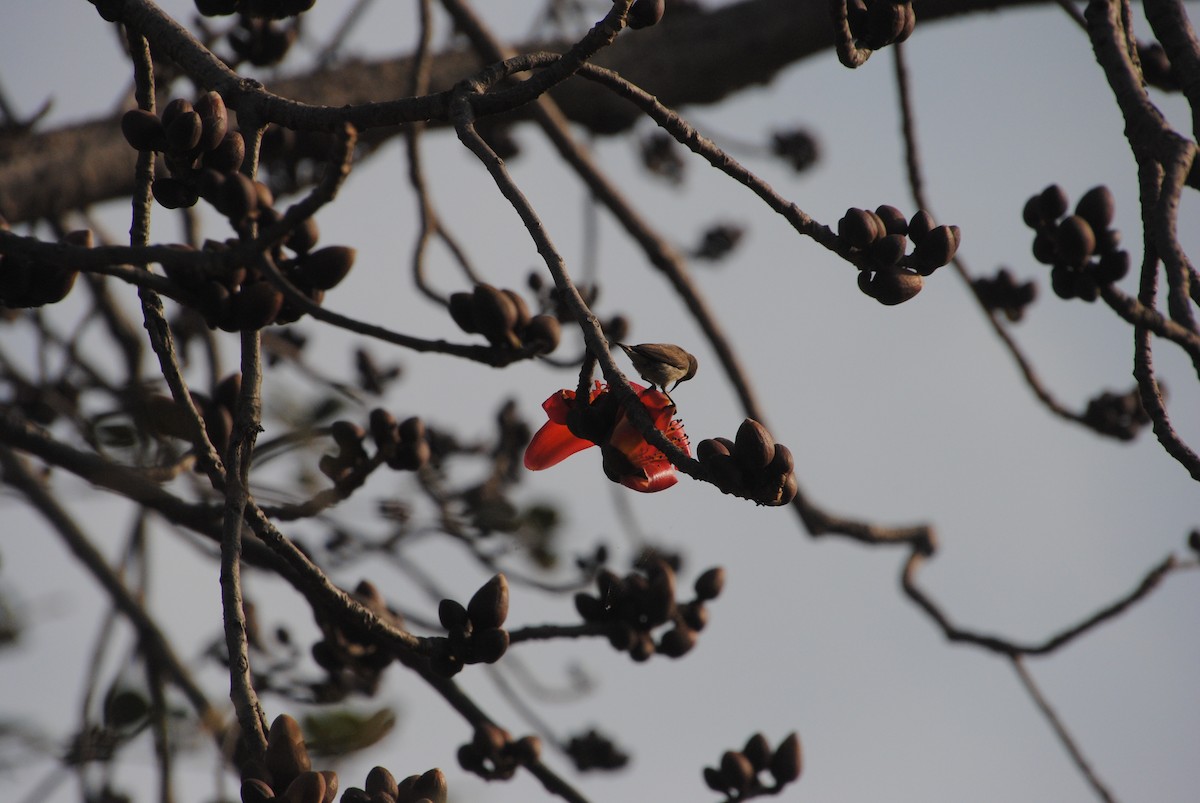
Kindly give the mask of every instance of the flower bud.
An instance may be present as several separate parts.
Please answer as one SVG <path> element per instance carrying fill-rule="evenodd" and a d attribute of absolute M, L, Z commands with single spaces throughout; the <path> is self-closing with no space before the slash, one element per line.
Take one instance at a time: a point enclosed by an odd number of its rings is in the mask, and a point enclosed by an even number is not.
<path fill-rule="evenodd" d="M 295 778 L 311 769 L 310 760 L 299 725 L 292 717 L 285 714 L 276 717 L 269 730 L 265 755 L 265 762 L 276 788 L 287 788 Z"/>
<path fill-rule="evenodd" d="M 122 132 L 129 144 L 137 150 L 145 152 L 166 150 L 166 134 L 160 119 L 152 112 L 142 109 L 133 109 L 124 114 L 121 121 Z"/>
<path fill-rule="evenodd" d="M 705 571 L 694 583 L 694 589 L 699 600 L 711 600 L 717 598 L 723 589 L 725 578 L 725 570 L 721 567 L 714 567 Z"/>
<path fill-rule="evenodd" d="M 509 603 L 509 593 L 507 581 L 503 573 L 497 573 L 475 593 L 469 602 L 467 608 L 469 618 L 476 629 L 500 628 L 507 616 Z"/>
<path fill-rule="evenodd" d="M 376 766 L 369 771 L 365 781 L 365 791 L 373 797 L 380 795 L 387 795 L 395 799 L 398 795 L 398 784 L 392 773 L 382 766 Z"/>
<path fill-rule="evenodd" d="M 786 737 L 773 754 L 768 769 L 778 785 L 782 786 L 795 781 L 799 778 L 802 768 L 802 753 L 800 741 L 797 733 L 793 732 Z"/>
<path fill-rule="evenodd" d="M 740 465 L 749 471 L 757 471 L 763 469 L 770 463 L 775 451 L 775 442 L 773 438 L 763 425 L 753 419 L 747 418 L 738 429 L 735 442 L 734 456 Z"/>

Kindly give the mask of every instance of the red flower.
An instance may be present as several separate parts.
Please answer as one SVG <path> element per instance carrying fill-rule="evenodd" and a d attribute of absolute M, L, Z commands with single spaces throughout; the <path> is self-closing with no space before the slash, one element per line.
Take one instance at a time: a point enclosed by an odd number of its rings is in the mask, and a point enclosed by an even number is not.
<path fill-rule="evenodd" d="M 575 407 L 575 391 L 564 389 L 553 394 L 542 404 L 549 420 L 533 437 L 525 452 L 524 465 L 531 470 L 542 470 L 557 464 L 571 455 L 597 444 L 601 445 L 605 473 L 613 481 L 640 492 L 655 492 L 673 486 L 677 481 L 675 468 L 661 451 L 646 441 L 627 418 L 623 408 L 617 408 L 611 427 L 602 427 L 606 433 L 596 441 L 577 436 L 568 425 L 568 416 Z M 665 393 L 630 383 L 656 426 L 668 440 L 686 453 L 691 454 L 682 423 L 672 418 L 675 408 Z M 605 408 L 607 386 L 597 382 L 590 395 L 590 406 L 578 408 L 602 412 Z"/>

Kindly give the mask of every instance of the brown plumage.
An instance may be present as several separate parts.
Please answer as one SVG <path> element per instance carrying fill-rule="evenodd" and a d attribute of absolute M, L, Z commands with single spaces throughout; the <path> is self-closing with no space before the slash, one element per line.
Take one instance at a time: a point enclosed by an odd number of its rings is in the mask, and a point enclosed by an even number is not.
<path fill-rule="evenodd" d="M 667 384 L 671 384 L 671 391 L 680 383 L 694 377 L 697 370 L 697 362 L 694 356 L 680 347 L 670 343 L 648 343 L 635 345 L 618 344 L 630 358 L 634 367 L 643 379 L 662 390 L 670 400 Z"/>

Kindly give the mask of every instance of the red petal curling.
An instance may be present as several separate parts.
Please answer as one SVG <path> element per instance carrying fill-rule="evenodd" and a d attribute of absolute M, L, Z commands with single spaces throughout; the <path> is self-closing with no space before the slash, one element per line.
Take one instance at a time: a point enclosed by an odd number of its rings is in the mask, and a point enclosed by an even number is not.
<path fill-rule="evenodd" d="M 677 482 L 675 468 L 661 451 L 647 442 L 621 411 L 609 440 L 602 449 L 604 471 L 609 478 L 633 490 L 649 493 L 669 488 Z M 541 470 L 555 465 L 570 456 L 596 444 L 572 434 L 565 423 L 576 395 L 574 391 L 564 389 L 554 394 L 542 405 L 549 420 L 533 437 L 524 455 L 524 465 L 531 470 Z M 631 383 L 655 425 L 669 441 L 690 455 L 689 443 L 681 422 L 672 419 L 675 407 L 664 393 Z M 592 402 L 608 389 L 598 382 L 590 395 Z"/>

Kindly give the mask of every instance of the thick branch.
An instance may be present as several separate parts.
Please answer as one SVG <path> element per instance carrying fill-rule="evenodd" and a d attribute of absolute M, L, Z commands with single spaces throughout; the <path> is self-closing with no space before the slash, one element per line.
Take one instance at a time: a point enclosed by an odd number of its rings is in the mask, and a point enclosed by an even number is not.
<path fill-rule="evenodd" d="M 743 89 L 769 82 L 780 70 L 797 61 L 834 47 L 826 0 L 749 0 L 700 13 L 670 13 L 659 26 L 641 31 L 626 32 L 594 62 L 614 70 L 672 107 L 715 103 Z M 29 222 L 132 193 L 136 154 L 123 139 L 117 117 L 111 116 L 0 142 L 0 214 L 11 222 Z M 321 108 L 310 127 L 328 128 L 331 116 L 348 106 L 365 115 L 364 104 L 395 100 L 412 84 L 413 56 L 373 61 L 351 62 L 279 80 L 269 88 L 274 96 Z M 569 81 L 550 93 L 568 118 L 600 134 L 624 130 L 638 118 L 638 112 L 621 99 L 584 81 Z M 193 80 L 226 94 L 248 96 L 255 91 L 191 51 L 178 47 L 158 48 L 157 36 L 171 38 L 176 32 L 166 25 L 143 31 L 157 48 L 181 61 Z M 429 82 L 431 92 L 444 91 L 482 66 L 472 48 L 441 52 L 431 60 Z M 976 12 L 1029 5 L 1046 0 L 922 0 L 919 11 L 921 22 Z M 297 126 L 304 110 L 276 99 L 264 116 Z M 355 118 L 367 144 L 399 133 L 400 127 L 369 129 Z M 516 47 L 521 52 L 566 50 L 569 42 L 531 42 Z M 237 97 L 226 97 L 231 107 L 238 108 Z M 437 104 L 429 102 L 427 112 L 431 117 Z"/>

